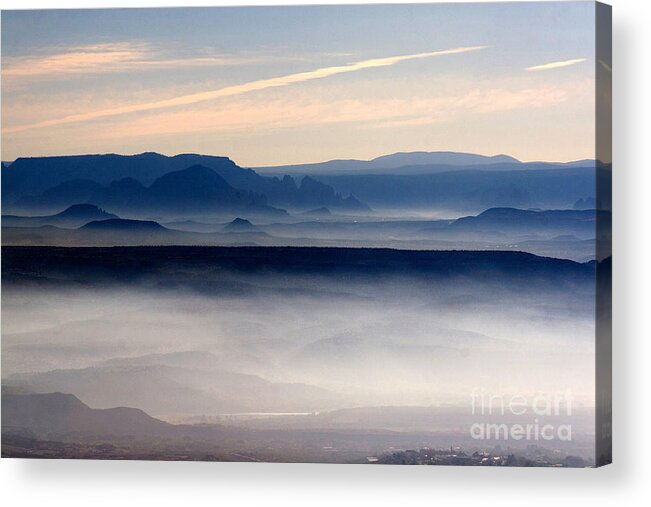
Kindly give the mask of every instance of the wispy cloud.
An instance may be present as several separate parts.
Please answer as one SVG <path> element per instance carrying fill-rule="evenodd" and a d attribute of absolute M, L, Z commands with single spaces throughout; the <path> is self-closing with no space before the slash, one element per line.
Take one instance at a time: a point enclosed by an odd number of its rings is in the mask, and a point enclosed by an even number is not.
<path fill-rule="evenodd" d="M 86 46 L 67 50 L 62 52 L 45 56 L 33 57 L 11 57 L 3 59 L 2 72 L 3 78 L 32 78 L 37 76 L 52 75 L 59 76 L 63 74 L 113 71 L 126 65 L 131 65 L 136 62 L 145 60 L 150 52 L 143 46 L 124 43 L 122 44 L 113 44 Z"/>
<path fill-rule="evenodd" d="M 505 88 L 475 89 L 452 91 L 433 97 L 417 97 L 384 99 L 362 96 L 339 100 L 315 97 L 312 93 L 294 94 L 290 97 L 274 99 L 242 98 L 221 103 L 216 107 L 174 111 L 163 111 L 128 121 L 117 120 L 108 128 L 97 128 L 97 135 L 104 139 L 156 138 L 162 136 L 180 136 L 205 133 L 235 134 L 256 131 L 270 132 L 275 130 L 352 123 L 357 123 L 369 128 L 401 128 L 435 124 L 506 111 L 538 109 L 559 104 L 571 99 L 575 100 L 584 87 L 556 87 L 548 86 L 516 90 Z"/>
<path fill-rule="evenodd" d="M 180 57 L 176 56 L 172 57 L 164 51 L 144 43 L 132 43 L 122 42 L 119 43 L 90 45 L 66 49 L 49 55 L 37 56 L 5 57 L 2 63 L 3 84 L 13 86 L 24 85 L 36 81 L 66 78 L 79 74 L 90 75 L 175 67 L 199 67 L 204 66 L 213 67 L 260 63 L 270 59 L 270 55 L 220 55 L 204 54 Z"/>
<path fill-rule="evenodd" d="M 279 77 L 257 80 L 203 92 L 188 94 L 167 99 L 137 104 L 132 104 L 76 114 L 29 124 L 15 126 L 2 129 L 6 133 L 11 133 L 34 129 L 87 121 L 126 114 L 190 105 L 226 97 L 230 97 L 267 89 L 281 87 L 303 82 L 369 69 L 391 66 L 406 61 L 458 54 L 481 50 L 487 46 L 473 46 L 429 52 L 365 60 L 345 65 L 327 67 L 305 72 L 291 74 Z"/>
<path fill-rule="evenodd" d="M 530 71 L 541 71 L 555 69 L 569 66 L 584 62 L 587 58 L 578 58 L 574 59 L 569 60 L 552 62 L 540 65 L 538 65 L 526 68 L 525 70 Z"/>
<path fill-rule="evenodd" d="M 534 110 L 556 105 L 567 101 L 572 94 L 566 88 L 549 86 L 545 87 L 516 90 L 503 89 L 473 90 L 462 95 L 455 95 L 426 101 L 411 109 L 407 103 L 402 110 L 403 114 L 393 119 L 375 122 L 368 126 L 375 128 L 399 128 L 429 125 L 462 118 L 469 115 L 479 115 L 518 110 Z"/>

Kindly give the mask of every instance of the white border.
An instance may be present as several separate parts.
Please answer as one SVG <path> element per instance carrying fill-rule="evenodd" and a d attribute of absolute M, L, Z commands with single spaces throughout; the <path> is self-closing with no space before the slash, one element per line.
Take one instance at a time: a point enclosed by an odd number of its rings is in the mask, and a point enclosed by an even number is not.
<path fill-rule="evenodd" d="M 433 467 L 381 467 L 349 465 L 299 465 L 287 464 L 120 462 L 0 460 L 0 501 L 4 505 L 156 505 L 291 505 L 301 503 L 312 505 L 349 505 L 470 504 L 531 506 L 572 505 L 643 505 L 651 499 L 651 395 L 651 334 L 648 327 L 651 254 L 649 210 L 651 206 L 651 175 L 648 119 L 651 115 L 649 106 L 651 30 L 650 3 L 637 0 L 612 0 L 614 23 L 614 302 L 614 465 L 597 470 L 504 469 Z M 57 7 L 125 7 L 299 4 L 308 2 L 285 1 L 153 0 L 122 1 L 68 0 L 62 1 L 0 0 L 1 9 Z M 324 1 L 318 3 L 353 3 Z"/>

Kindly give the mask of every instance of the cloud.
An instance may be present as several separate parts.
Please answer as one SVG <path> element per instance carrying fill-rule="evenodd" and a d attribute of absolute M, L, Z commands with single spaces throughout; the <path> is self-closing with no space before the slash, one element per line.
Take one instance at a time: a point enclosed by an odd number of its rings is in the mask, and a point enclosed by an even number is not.
<path fill-rule="evenodd" d="M 163 111 L 128 121 L 117 121 L 108 128 L 97 128 L 96 135 L 104 139 L 128 139 L 197 134 L 207 132 L 223 134 L 258 131 L 270 132 L 275 130 L 352 123 L 358 123 L 369 128 L 400 128 L 427 125 L 467 118 L 471 116 L 526 109 L 538 109 L 559 104 L 571 99 L 576 100 L 584 88 L 575 86 L 571 88 L 550 86 L 521 89 L 498 88 L 484 89 L 471 88 L 466 90 L 453 91 L 433 97 L 417 97 L 384 99 L 361 95 L 355 98 L 332 100 L 311 94 L 294 94 L 284 98 L 274 99 L 267 97 L 263 100 L 243 97 L 236 101 L 230 100 L 209 108 L 205 107 L 171 111 Z"/>
<path fill-rule="evenodd" d="M 176 56 L 172 58 L 165 52 L 144 43 L 126 43 L 119 43 L 90 45 L 68 49 L 58 53 L 42 56 L 5 57 L 2 63 L 3 85 L 15 88 L 37 81 L 59 79 L 80 74 L 86 75 L 136 71 L 140 72 L 153 69 L 176 67 L 212 67 L 251 64 L 270 61 L 270 55 L 209 55 L 180 57 Z"/>
<path fill-rule="evenodd" d="M 106 109 L 70 115 L 59 118 L 5 128 L 3 132 L 8 133 L 81 122 L 125 114 L 189 105 L 225 97 L 231 97 L 266 89 L 287 86 L 294 84 L 367 69 L 391 66 L 406 61 L 449 55 L 460 54 L 483 49 L 487 46 L 473 46 L 422 53 L 381 58 L 365 60 L 345 65 L 327 67 L 305 72 L 291 74 L 279 77 L 258 80 L 236 85 L 229 86 L 214 90 L 183 95 L 172 98 L 150 102 L 113 107 Z"/>
<path fill-rule="evenodd" d="M 484 90 L 476 89 L 462 95 L 457 95 L 424 101 L 410 108 L 406 104 L 402 110 L 405 114 L 395 119 L 376 122 L 368 126 L 374 128 L 399 128 L 430 125 L 461 118 L 470 115 L 479 115 L 518 110 L 527 110 L 538 109 L 566 102 L 572 93 L 563 87 L 540 87 L 517 90 L 512 90 L 500 88 Z"/>
<path fill-rule="evenodd" d="M 553 62 L 534 66 L 526 68 L 525 70 L 530 71 L 541 71 L 548 70 L 565 67 L 577 64 L 586 61 L 586 58 L 578 58 L 562 61 Z"/>
<path fill-rule="evenodd" d="M 37 76 L 66 74 L 73 73 L 102 72 L 112 71 L 119 67 L 143 60 L 149 53 L 143 46 L 128 44 L 114 44 L 87 46 L 76 48 L 66 52 L 40 57 L 12 57 L 4 59 L 2 71 L 3 78 L 32 78 Z"/>

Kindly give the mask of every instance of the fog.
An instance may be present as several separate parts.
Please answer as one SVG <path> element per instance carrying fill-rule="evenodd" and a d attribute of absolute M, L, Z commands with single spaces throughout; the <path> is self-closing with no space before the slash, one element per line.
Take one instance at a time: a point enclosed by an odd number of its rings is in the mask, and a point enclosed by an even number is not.
<path fill-rule="evenodd" d="M 40 392 L 70 392 L 92 407 L 136 406 L 156 416 L 175 419 L 238 412 L 310 412 L 362 406 L 467 406 L 474 387 L 488 392 L 528 396 L 571 390 L 578 406 L 594 405 L 594 289 L 587 285 L 571 292 L 548 285 L 545 289 L 507 282 L 498 285 L 480 280 L 428 281 L 411 277 L 389 276 L 334 278 L 326 276 L 257 275 L 232 272 L 219 274 L 223 284 L 238 282 L 234 290 L 201 291 L 175 286 L 154 289 L 142 286 L 89 284 L 82 288 L 69 285 L 50 287 L 4 283 L 2 302 L 2 386 Z"/>

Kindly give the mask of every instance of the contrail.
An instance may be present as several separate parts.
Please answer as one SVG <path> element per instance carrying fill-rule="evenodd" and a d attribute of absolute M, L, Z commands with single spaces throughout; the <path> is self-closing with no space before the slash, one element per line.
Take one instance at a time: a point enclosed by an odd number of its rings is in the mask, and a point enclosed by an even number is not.
<path fill-rule="evenodd" d="M 472 46 L 422 53 L 366 60 L 345 65 L 329 67 L 272 78 L 259 80 L 209 91 L 185 95 L 158 101 L 129 105 L 84 113 L 69 115 L 64 117 L 2 129 L 6 133 L 10 133 L 33 129 L 87 121 L 105 117 L 193 104 L 218 98 L 234 96 L 275 87 L 280 87 L 302 82 L 323 78 L 339 74 L 354 72 L 366 69 L 390 66 L 404 61 L 464 53 L 483 49 L 488 46 Z"/>
<path fill-rule="evenodd" d="M 586 58 L 578 58 L 564 61 L 560 61 L 539 65 L 526 68 L 525 70 L 530 71 L 540 71 L 552 69 L 560 68 L 580 63 L 586 61 Z"/>

